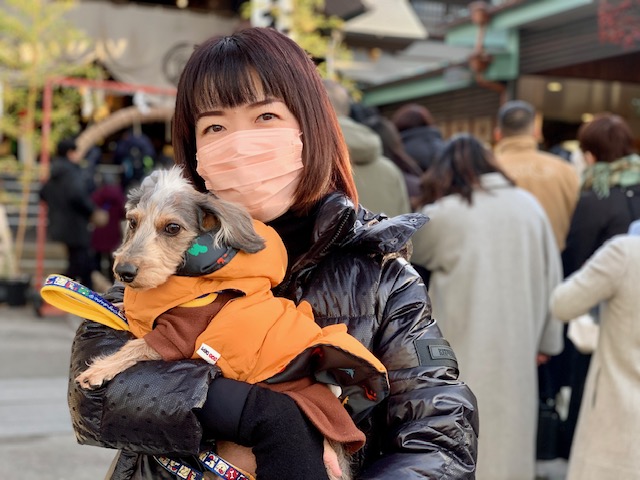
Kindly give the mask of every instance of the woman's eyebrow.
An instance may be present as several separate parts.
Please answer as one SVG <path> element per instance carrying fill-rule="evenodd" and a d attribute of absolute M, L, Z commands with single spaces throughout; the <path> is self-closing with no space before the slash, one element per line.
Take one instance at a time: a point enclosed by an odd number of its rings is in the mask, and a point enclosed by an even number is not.
<path fill-rule="evenodd" d="M 268 97 L 264 99 L 253 103 L 252 103 L 247 106 L 250 108 L 254 108 L 270 104 L 277 102 L 279 102 L 279 100 L 273 97 Z"/>
<path fill-rule="evenodd" d="M 255 108 L 274 103 L 281 101 L 273 97 L 269 97 L 262 100 L 248 104 L 247 107 L 250 108 Z M 213 110 L 209 111 L 200 112 L 197 116 L 196 121 L 203 117 L 208 116 L 222 116 L 226 113 L 221 110 Z"/>
<path fill-rule="evenodd" d="M 205 111 L 198 114 L 196 120 L 197 121 L 201 118 L 207 116 L 220 116 L 224 115 L 224 112 L 219 110 L 214 110 L 216 111 Z"/>

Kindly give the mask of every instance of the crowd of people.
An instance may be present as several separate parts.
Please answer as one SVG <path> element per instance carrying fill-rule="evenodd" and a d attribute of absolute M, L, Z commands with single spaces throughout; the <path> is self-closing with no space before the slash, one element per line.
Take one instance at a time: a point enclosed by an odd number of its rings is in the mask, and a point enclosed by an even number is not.
<path fill-rule="evenodd" d="M 391 395 L 357 422 L 368 442 L 351 460 L 354 478 L 430 478 L 496 480 L 534 480 L 540 440 L 538 427 L 540 405 L 556 402 L 563 388 L 570 387 L 568 414 L 556 425 L 552 455 L 569 460 L 569 480 L 638 478 L 632 450 L 640 417 L 633 401 L 639 392 L 638 364 L 629 353 L 640 341 L 634 279 L 640 275 L 640 242 L 631 223 L 640 218 L 640 157 L 636 154 L 634 136 L 623 117 L 603 112 L 575 132 L 585 163 L 583 172 L 568 159 L 542 150 L 534 106 L 520 100 L 507 101 L 496 113 L 494 144 L 487 144 L 465 131 L 444 139 L 428 107 L 408 103 L 387 117 L 375 111 L 358 109 L 342 84 L 320 78 L 312 62 L 294 42 L 272 30 L 255 28 L 205 42 L 192 53 L 180 80 L 173 126 L 174 159 L 197 190 L 239 203 L 281 235 L 288 254 L 286 277 L 273 293 L 297 302 L 308 301 L 320 326 L 341 323 L 387 367 Z M 196 469 L 199 447 L 214 439 L 229 440 L 253 448 L 259 478 L 325 478 L 322 438 L 287 395 L 222 377 L 217 369 L 197 361 L 185 361 L 180 370 L 162 362 L 146 362 L 120 374 L 117 381 L 90 392 L 70 382 L 69 398 L 74 426 L 79 442 L 119 449 L 110 479 L 174 478 L 155 457 L 171 454 L 175 462 Z M 82 181 L 73 142 L 61 143 L 42 197 L 49 205 L 49 237 L 68 246 L 70 275 L 92 288 L 90 264 L 111 272 L 111 254 L 122 240 L 125 192 L 117 179 L 104 177 L 92 193 Z M 72 354 L 71 378 L 78 376 L 94 356 L 121 346 L 129 337 L 87 321 L 77 331 Z M 593 355 L 578 351 L 567 336 L 567 323 L 594 309 L 601 333 Z M 238 188 L 227 187 L 219 178 L 233 165 Z M 105 295 L 113 302 L 121 302 L 124 288 L 118 281 Z M 269 174 L 259 179 L 252 172 L 267 161 Z M 217 158 L 211 144 L 230 152 L 230 159 Z M 241 148 L 242 142 L 258 142 L 263 152 Z M 298 454 L 305 462 L 286 460 Z M 108 212 L 102 222 L 97 212 Z"/>

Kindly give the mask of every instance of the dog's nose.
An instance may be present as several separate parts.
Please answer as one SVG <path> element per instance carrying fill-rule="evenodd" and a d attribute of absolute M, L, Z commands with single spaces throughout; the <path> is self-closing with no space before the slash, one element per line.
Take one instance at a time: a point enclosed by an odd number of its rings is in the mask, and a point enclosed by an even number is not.
<path fill-rule="evenodd" d="M 138 269 L 135 265 L 128 263 L 118 264 L 115 269 L 115 272 L 122 282 L 128 283 L 132 282 L 135 278 L 137 274 Z"/>

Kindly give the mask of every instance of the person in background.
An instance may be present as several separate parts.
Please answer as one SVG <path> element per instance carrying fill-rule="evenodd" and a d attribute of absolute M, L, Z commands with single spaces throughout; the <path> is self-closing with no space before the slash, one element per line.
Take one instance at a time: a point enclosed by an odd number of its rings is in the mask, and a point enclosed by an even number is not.
<path fill-rule="evenodd" d="M 562 280 L 561 261 L 551 227 L 542 208 L 533 196 L 513 183 L 478 139 L 468 134 L 458 134 L 446 144 L 441 154 L 423 178 L 423 213 L 430 218 L 429 223 L 414 236 L 412 261 L 431 271 L 429 292 L 433 300 L 434 316 L 456 352 L 460 365 L 461 377 L 476 394 L 481 415 L 481 433 L 476 480 L 533 480 L 535 476 L 535 445 L 538 403 L 537 363 L 563 349 L 562 325 L 550 315 L 548 304 L 552 290 Z"/>
<path fill-rule="evenodd" d="M 578 131 L 578 140 L 587 165 L 583 173 L 580 197 L 572 219 L 565 249 L 562 256 L 565 275 L 569 276 L 581 268 L 603 243 L 614 236 L 626 233 L 632 221 L 640 218 L 640 156 L 635 153 L 634 138 L 630 127 L 620 116 L 609 113 L 600 113 L 590 122 L 583 124 Z M 577 422 L 591 355 L 581 353 L 569 344 L 567 351 L 566 369 L 570 376 L 568 380 L 571 391 L 568 414 L 562 433 L 560 451 L 562 458 L 568 458 Z"/>
<path fill-rule="evenodd" d="M 431 306 L 425 285 L 404 256 L 411 236 L 427 220 L 419 213 L 389 218 L 359 205 L 347 151 L 339 124 L 315 65 L 306 52 L 286 36 L 272 29 L 250 28 L 229 36 L 212 38 L 199 44 L 187 62 L 178 85 L 173 130 L 175 160 L 197 189 L 243 205 L 255 219 L 268 223 L 282 237 L 288 253 L 288 266 L 284 282 L 274 289 L 275 295 L 310 304 L 319 326 L 345 323 L 349 332 L 370 349 L 388 369 L 392 393 L 386 401 L 357 424 L 367 436 L 367 445 L 352 461 L 355 480 L 390 478 L 458 480 L 474 478 L 478 428 L 475 398 L 468 386 L 459 381 L 455 356 L 431 316 Z M 175 362 L 140 362 L 97 390 L 87 391 L 69 381 L 69 402 L 73 427 L 80 443 L 120 449 L 109 476 L 113 479 L 171 479 L 153 455 L 172 454 L 172 458 L 202 468 L 196 456 L 203 444 L 220 437 L 253 448 L 260 479 L 326 480 L 321 435 L 304 417 L 290 396 L 222 377 L 218 368 L 203 361 L 190 360 Z M 88 321 L 79 326 L 71 353 L 70 379 L 78 377 L 91 357 L 118 349 L 131 336 Z M 294 454 L 307 463 L 304 471 L 291 471 L 286 458 Z M 117 284 L 106 298 L 116 302 L 122 299 L 122 286 Z M 271 174 L 256 179 L 256 168 Z"/>
<path fill-rule="evenodd" d="M 444 144 L 441 132 L 437 127 L 434 119 L 431 113 L 426 107 L 414 103 L 410 103 L 399 108 L 393 115 L 391 119 L 400 133 L 406 152 L 414 159 L 415 159 L 424 172 L 428 169 L 440 152 Z"/>
<path fill-rule="evenodd" d="M 591 358 L 574 437 L 569 457 L 567 480 L 640 480 L 635 446 L 640 440 L 640 411 L 637 406 L 640 395 L 640 359 L 637 354 L 640 349 L 640 297 L 637 292 L 640 281 L 640 236 L 618 235 L 605 242 L 581 268 L 566 279 L 564 283 L 556 288 L 551 299 L 551 311 L 561 320 L 568 322 L 600 305 L 598 344 Z"/>
<path fill-rule="evenodd" d="M 122 242 L 123 234 L 123 227 L 122 222 L 125 217 L 125 209 L 126 197 L 122 188 L 120 180 L 117 175 L 109 173 L 101 173 L 98 188 L 92 193 L 92 200 L 99 208 L 107 212 L 108 220 L 105 225 L 94 228 L 91 237 L 91 248 L 94 254 L 96 270 L 112 282 L 114 281 L 113 266 L 113 253 Z"/>
<path fill-rule="evenodd" d="M 499 110 L 497 116 L 497 125 L 494 135 L 497 143 L 494 148 L 494 153 L 498 162 L 502 168 L 518 186 L 533 194 L 545 210 L 553 229 L 559 251 L 563 252 L 572 215 L 578 200 L 579 192 L 579 178 L 571 165 L 560 157 L 538 149 L 538 140 L 539 134 L 536 129 L 536 111 L 530 103 L 519 100 L 514 100 L 505 103 Z"/>
<path fill-rule="evenodd" d="M 410 202 L 412 208 L 416 207 L 421 196 L 421 180 L 422 170 L 415 160 L 406 152 L 399 133 L 392 121 L 380 115 L 375 115 L 367 118 L 363 123 L 368 126 L 378 134 L 382 142 L 383 151 L 383 155 L 393 161 L 397 167 L 401 170 L 404 177 Z"/>
<path fill-rule="evenodd" d="M 0 278 L 13 278 L 17 272 L 17 267 L 15 257 L 15 253 L 13 249 L 13 235 L 9 223 L 7 211 L 4 205 L 0 203 Z"/>
<path fill-rule="evenodd" d="M 52 160 L 49 178 L 42 186 L 39 194 L 41 199 L 48 205 L 48 235 L 50 240 L 63 243 L 67 251 L 67 267 L 65 275 L 80 282 L 89 289 L 93 288 L 91 274 L 94 262 L 90 254 L 90 226 L 92 215 L 99 212 L 92 200 L 80 164 L 81 158 L 76 149 L 75 139 L 62 139 L 57 146 L 57 154 Z"/>
<path fill-rule="evenodd" d="M 334 81 L 324 79 L 324 85 L 332 105 L 335 110 L 342 133 L 348 149 L 354 179 L 360 202 L 367 208 L 377 212 L 381 212 L 391 217 L 412 211 L 406 186 L 402 171 L 390 160 L 382 155 L 382 140 L 371 128 L 355 121 L 349 116 L 351 109 L 351 98 L 346 88 Z"/>
<path fill-rule="evenodd" d="M 122 167 L 122 173 L 121 178 L 123 189 L 126 192 L 139 185 L 143 177 L 150 173 L 153 169 L 155 165 L 156 153 L 154 146 L 149 136 L 142 132 L 136 132 L 134 128 L 128 128 L 122 132 L 121 138 L 116 143 L 113 155 L 113 162 Z"/>
<path fill-rule="evenodd" d="M 494 153 L 498 162 L 503 169 L 517 185 L 533 194 L 546 212 L 554 232 L 557 246 L 561 253 L 564 249 L 571 220 L 579 195 L 579 177 L 574 167 L 559 156 L 539 150 L 540 133 L 536 119 L 536 112 L 533 106 L 527 102 L 519 100 L 511 100 L 502 105 L 497 114 L 497 125 L 494 133 L 495 139 Z M 539 369 L 539 397 L 542 408 L 556 407 L 556 401 L 561 388 L 569 383 L 568 372 L 566 368 L 566 358 L 569 354 L 571 346 L 565 348 L 562 354 L 541 365 Z M 557 445 L 557 438 L 560 433 L 555 427 L 541 429 L 541 447 L 538 455 L 541 460 L 550 460 L 562 455 L 552 446 Z M 570 344 L 565 338 L 565 344 Z"/>

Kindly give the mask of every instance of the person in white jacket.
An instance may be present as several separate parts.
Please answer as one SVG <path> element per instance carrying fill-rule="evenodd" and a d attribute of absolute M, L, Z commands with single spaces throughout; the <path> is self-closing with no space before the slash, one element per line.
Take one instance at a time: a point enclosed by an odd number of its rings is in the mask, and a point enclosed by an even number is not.
<path fill-rule="evenodd" d="M 640 299 L 638 287 L 640 283 L 640 236 L 630 235 L 619 235 L 606 242 L 581 268 L 554 290 L 551 301 L 552 312 L 561 320 L 568 322 L 600 304 L 600 332 L 597 346 L 590 363 L 575 435 L 570 454 L 567 480 L 640 480 L 640 470 L 638 466 L 638 445 L 640 441 Z"/>

